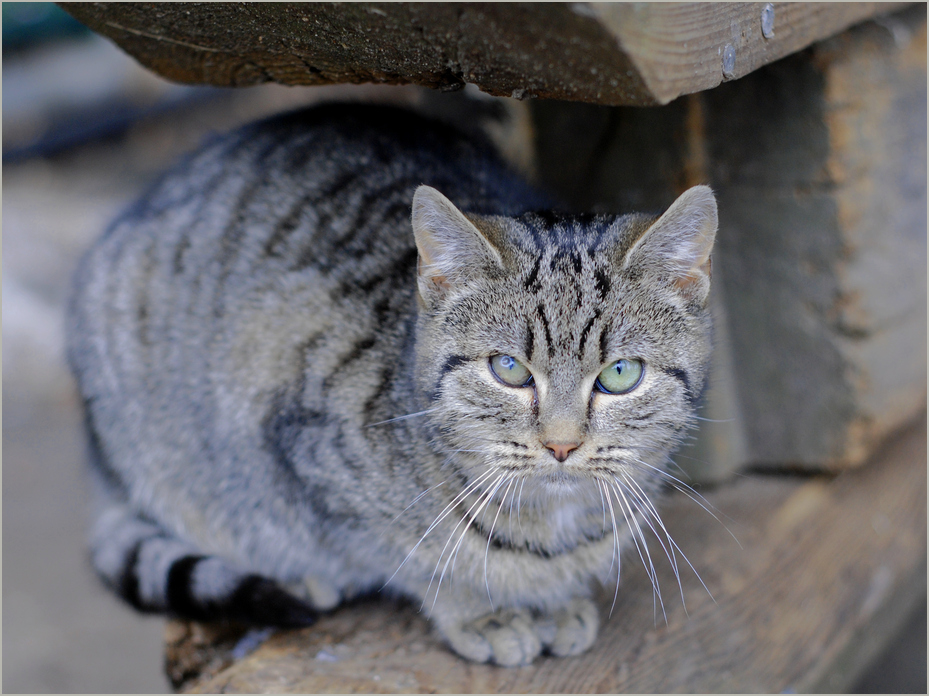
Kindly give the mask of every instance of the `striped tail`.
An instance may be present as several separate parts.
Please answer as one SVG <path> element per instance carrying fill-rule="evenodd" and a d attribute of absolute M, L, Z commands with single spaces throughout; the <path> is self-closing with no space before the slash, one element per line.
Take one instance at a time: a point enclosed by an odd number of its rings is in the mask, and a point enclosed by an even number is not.
<path fill-rule="evenodd" d="M 155 523 L 139 518 L 125 504 L 113 503 L 100 515 L 92 533 L 91 552 L 94 567 L 106 585 L 139 611 L 165 613 L 190 620 L 205 621 L 231 620 L 253 625 L 291 627 L 305 626 L 313 623 L 316 615 L 312 608 L 283 589 L 273 581 L 258 575 L 239 571 L 220 557 L 200 555 L 192 546 L 172 536 Z"/>
<path fill-rule="evenodd" d="M 317 613 L 307 604 L 286 591 L 274 581 L 256 574 L 244 572 L 222 558 L 202 554 L 197 548 L 173 535 L 156 522 L 144 518 L 131 508 L 127 501 L 125 485 L 107 460 L 92 421 L 90 405 L 85 403 L 85 428 L 90 479 L 101 509 L 91 533 L 90 548 L 92 565 L 104 583 L 137 610 L 148 613 L 162 613 L 202 622 L 230 620 L 257 626 L 299 627 L 313 624 Z"/>

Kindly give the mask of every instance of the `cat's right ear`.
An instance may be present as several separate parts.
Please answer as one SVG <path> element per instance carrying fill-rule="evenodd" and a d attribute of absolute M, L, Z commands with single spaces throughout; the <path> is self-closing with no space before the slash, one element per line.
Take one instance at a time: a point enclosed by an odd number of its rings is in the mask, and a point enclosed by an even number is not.
<path fill-rule="evenodd" d="M 418 266 L 418 285 L 420 294 L 427 306 L 440 299 L 454 287 L 484 272 L 490 267 L 503 268 L 503 264 L 499 253 L 474 224 L 443 195 L 436 189 L 423 185 L 416 188 L 412 205 L 412 225 L 419 255 Z"/>
<path fill-rule="evenodd" d="M 634 265 L 656 271 L 659 277 L 671 282 L 676 289 L 687 298 L 702 303 L 706 301 L 710 286 L 711 266 L 711 253 L 718 227 L 718 216 L 715 196 L 709 186 L 697 185 L 682 193 L 665 213 L 656 220 L 627 253 L 624 263 L 625 268 Z"/>

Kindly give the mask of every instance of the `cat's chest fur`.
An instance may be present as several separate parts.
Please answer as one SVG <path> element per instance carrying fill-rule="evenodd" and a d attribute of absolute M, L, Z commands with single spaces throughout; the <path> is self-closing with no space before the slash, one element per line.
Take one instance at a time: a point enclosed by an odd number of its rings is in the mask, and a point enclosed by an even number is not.
<path fill-rule="evenodd" d="M 280 118 L 217 140 L 187 160 L 112 226 L 83 262 L 69 319 L 70 359 L 84 396 L 103 500 L 92 540 L 96 567 L 105 581 L 140 609 L 288 624 L 305 615 L 294 593 L 320 608 L 382 586 L 419 599 L 451 646 L 469 658 L 523 665 L 543 650 L 568 655 L 587 648 L 596 633 L 596 612 L 587 598 L 592 580 L 608 581 L 623 547 L 659 524 L 653 498 L 666 479 L 667 456 L 692 421 L 694 400 L 704 383 L 709 347 L 709 254 L 716 226 L 715 202 L 705 186 L 689 190 L 662 216 L 566 216 L 543 212 L 544 199 L 500 164 L 489 148 L 400 110 L 335 106 Z"/>

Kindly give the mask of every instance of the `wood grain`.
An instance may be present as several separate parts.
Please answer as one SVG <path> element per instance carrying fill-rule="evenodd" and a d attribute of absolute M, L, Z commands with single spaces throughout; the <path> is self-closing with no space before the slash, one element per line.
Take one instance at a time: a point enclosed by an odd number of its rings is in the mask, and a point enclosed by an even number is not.
<path fill-rule="evenodd" d="M 875 15 L 894 11 L 908 3 L 774 3 L 774 35 L 762 37 L 761 18 L 763 3 L 127 3 L 61 3 L 70 14 L 112 40 L 146 66 L 172 81 L 242 87 L 269 81 L 297 85 L 373 82 L 395 84 L 412 83 L 453 90 L 469 82 L 496 96 L 536 97 L 616 105 L 657 105 L 743 75 Z M 734 53 L 733 72 L 724 75 L 721 56 L 728 45 Z"/>
<path fill-rule="evenodd" d="M 617 37 L 621 46 L 641 74 L 648 89 L 658 103 L 665 104 L 681 95 L 710 89 L 725 81 L 739 78 L 766 64 L 802 49 L 872 16 L 900 9 L 906 3 L 773 3 L 773 35 L 766 37 L 762 33 L 761 14 L 766 3 L 596 3 L 590 5 L 601 20 Z M 724 74 L 722 67 L 723 51 L 730 45 L 735 53 L 732 74 Z"/>
<path fill-rule="evenodd" d="M 254 652 L 212 676 L 185 684 L 188 692 L 420 692 L 461 693 L 726 692 L 839 691 L 849 686 L 925 589 L 926 529 L 926 418 L 898 436 L 864 468 L 835 476 L 806 478 L 746 476 L 706 494 L 721 523 L 682 495 L 672 497 L 665 509 L 668 528 L 699 571 L 715 602 L 689 569 L 681 573 L 685 609 L 669 564 L 657 564 L 668 622 L 655 605 L 642 565 L 627 555 L 616 604 L 610 614 L 614 588 L 604 588 L 600 597 L 604 620 L 599 640 L 588 654 L 568 659 L 542 658 L 530 667 L 511 669 L 469 663 L 448 652 L 414 608 L 374 600 L 342 608 L 306 630 L 276 634 Z"/>

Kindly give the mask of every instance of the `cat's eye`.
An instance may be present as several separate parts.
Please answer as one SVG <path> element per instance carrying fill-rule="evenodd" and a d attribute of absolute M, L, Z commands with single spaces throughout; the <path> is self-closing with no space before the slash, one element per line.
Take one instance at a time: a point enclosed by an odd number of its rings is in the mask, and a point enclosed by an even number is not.
<path fill-rule="evenodd" d="M 495 355 L 490 358 L 489 363 L 492 372 L 500 381 L 509 386 L 516 387 L 526 387 L 531 385 L 533 380 L 532 374 L 527 367 L 514 357 L 507 355 Z"/>
<path fill-rule="evenodd" d="M 632 391 L 640 382 L 645 369 L 641 360 L 630 358 L 628 359 L 620 359 L 600 372 L 596 381 L 596 386 L 600 391 L 611 394 L 622 394 Z"/>

